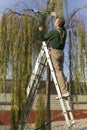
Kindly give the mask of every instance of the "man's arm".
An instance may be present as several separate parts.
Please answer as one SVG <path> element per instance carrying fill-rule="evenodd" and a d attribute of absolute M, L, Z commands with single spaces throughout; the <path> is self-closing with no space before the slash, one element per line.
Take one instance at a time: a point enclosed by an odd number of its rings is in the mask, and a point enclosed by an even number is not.
<path fill-rule="evenodd" d="M 52 12 L 49 14 L 53 17 L 58 17 L 57 13 L 56 12 Z M 39 26 L 39 31 L 42 31 L 43 30 L 42 26 Z"/>
<path fill-rule="evenodd" d="M 39 30 L 41 39 L 44 41 L 50 40 L 51 39 L 53 34 L 53 30 L 47 33 L 43 31 L 43 30 L 42 26 L 39 26 Z"/>
<path fill-rule="evenodd" d="M 46 33 L 43 31 L 43 27 L 41 25 L 37 28 L 39 28 L 40 35 L 42 40 L 48 40 L 52 37 L 53 33 L 53 31 L 48 32 L 50 33 Z M 57 16 L 56 12 L 52 12 L 49 14 L 53 17 L 57 17 Z"/>

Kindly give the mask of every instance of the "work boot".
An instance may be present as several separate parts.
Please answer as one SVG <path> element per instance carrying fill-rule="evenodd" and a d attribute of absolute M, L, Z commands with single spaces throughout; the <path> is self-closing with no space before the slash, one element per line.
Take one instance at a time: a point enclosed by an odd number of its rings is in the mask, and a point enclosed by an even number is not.
<path fill-rule="evenodd" d="M 62 94 L 62 97 L 65 98 L 70 96 L 70 94 L 67 90 L 67 92 Z M 59 99 L 58 95 L 56 98 L 57 99 Z"/>

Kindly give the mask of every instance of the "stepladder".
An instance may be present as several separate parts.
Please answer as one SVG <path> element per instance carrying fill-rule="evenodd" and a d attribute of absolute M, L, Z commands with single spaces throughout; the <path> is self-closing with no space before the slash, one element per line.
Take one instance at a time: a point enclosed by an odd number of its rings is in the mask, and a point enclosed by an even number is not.
<path fill-rule="evenodd" d="M 25 125 L 30 114 L 34 100 L 37 93 L 37 91 L 39 88 L 42 77 L 43 74 L 46 66 L 46 62 L 48 63 L 50 70 L 53 81 L 56 89 L 57 95 L 58 96 L 62 111 L 63 111 L 63 114 L 66 122 L 67 128 L 67 130 L 78 130 L 77 126 L 76 128 L 76 123 L 75 123 L 71 108 L 70 109 L 70 105 L 69 102 L 68 97 L 64 98 L 62 96 L 58 83 L 55 73 L 52 63 L 51 58 L 49 52 L 49 50 L 47 46 L 47 44 L 44 40 L 44 42 L 42 42 L 42 45 L 41 50 L 37 58 L 34 69 L 33 69 L 29 83 L 27 89 L 27 106 L 25 112 L 24 117 L 22 121 L 19 126 L 19 130 L 24 130 Z M 64 102 L 65 99 L 65 104 Z"/>

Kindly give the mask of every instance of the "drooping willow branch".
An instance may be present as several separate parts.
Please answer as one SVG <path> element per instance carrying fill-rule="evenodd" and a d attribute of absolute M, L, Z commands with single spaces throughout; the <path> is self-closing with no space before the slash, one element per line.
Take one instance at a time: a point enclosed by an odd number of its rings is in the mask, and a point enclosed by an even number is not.
<path fill-rule="evenodd" d="M 87 8 L 87 5 L 83 5 L 85 6 L 82 6 L 74 11 L 68 19 L 67 21 L 66 19 L 66 28 L 69 28 L 67 27 L 71 28 L 71 25 L 69 25 L 72 20 L 72 19 L 78 11 L 83 10 L 81 9 Z"/>
<path fill-rule="evenodd" d="M 7 71 L 8 67 L 10 68 L 12 84 L 11 89 L 12 98 L 11 119 L 11 130 L 17 130 L 18 128 L 19 121 L 21 121 L 24 114 L 24 112 L 26 105 L 26 90 L 28 83 L 30 75 L 31 66 L 34 58 L 32 58 L 34 54 L 35 56 L 36 50 L 36 48 L 38 48 L 41 46 L 36 44 L 38 44 L 38 34 L 37 25 L 35 19 L 25 12 L 25 15 L 21 15 L 21 18 L 19 13 L 11 12 L 11 10 L 6 10 L 6 12 L 4 12 L 1 18 L 0 25 L 0 90 L 5 92 L 6 88 L 6 80 L 9 72 Z"/>

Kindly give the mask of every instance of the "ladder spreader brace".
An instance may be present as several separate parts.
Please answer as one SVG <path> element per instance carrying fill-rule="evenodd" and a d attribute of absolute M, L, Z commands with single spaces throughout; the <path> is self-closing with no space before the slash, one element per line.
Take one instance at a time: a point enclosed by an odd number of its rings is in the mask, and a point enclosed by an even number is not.
<path fill-rule="evenodd" d="M 69 103 L 68 96 L 67 98 L 63 98 L 65 99 L 66 107 L 65 106 L 64 101 L 61 94 L 57 81 L 56 77 L 52 63 L 49 53 L 49 51 L 47 47 L 46 42 L 43 42 L 41 50 L 39 54 L 36 62 L 35 67 L 32 73 L 29 84 L 27 88 L 27 106 L 24 116 L 23 120 L 20 124 L 19 126 L 19 130 L 24 130 L 24 127 L 26 123 L 28 118 L 33 104 L 37 91 L 38 87 L 39 89 L 41 79 L 41 75 L 43 74 L 46 61 L 47 61 L 48 64 L 50 69 L 53 81 L 55 85 L 56 89 L 59 99 L 61 106 L 66 122 L 68 129 L 69 130 L 77 130 L 75 122 L 73 116 Z M 66 109 L 67 106 L 67 111 Z"/>

